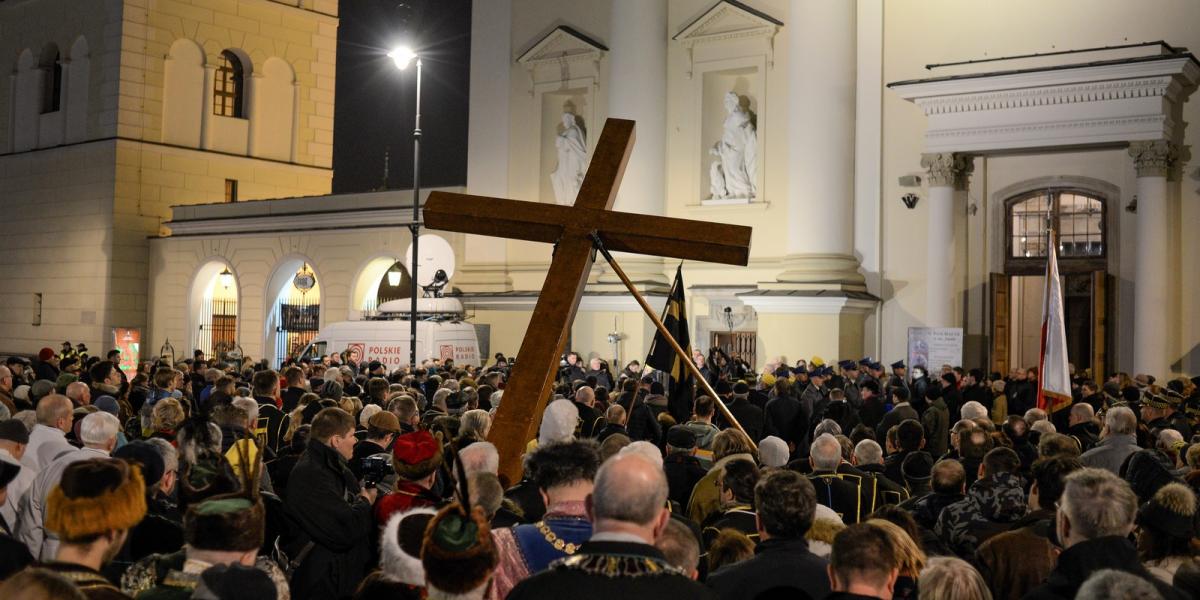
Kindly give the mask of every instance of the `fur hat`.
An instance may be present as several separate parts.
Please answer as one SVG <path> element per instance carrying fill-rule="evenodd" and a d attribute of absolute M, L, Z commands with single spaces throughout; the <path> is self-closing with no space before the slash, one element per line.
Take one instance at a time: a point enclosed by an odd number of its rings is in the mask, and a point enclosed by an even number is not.
<path fill-rule="evenodd" d="M 380 566 L 384 577 L 393 581 L 423 588 L 426 584 L 424 568 L 420 558 L 424 535 L 429 523 L 437 513 L 432 507 L 418 507 L 393 515 L 384 527 L 380 542 L 381 555 Z"/>
<path fill-rule="evenodd" d="M 45 528 L 55 533 L 66 542 L 115 530 L 126 530 L 140 522 L 146 513 L 145 484 L 138 466 L 129 464 L 119 459 L 97 458 L 73 463 L 65 468 L 60 484 L 51 489 L 46 506 Z"/>
<path fill-rule="evenodd" d="M 393 468 L 400 477 L 410 481 L 422 479 L 428 476 L 441 466 L 443 461 L 443 452 L 441 443 L 428 431 L 421 430 L 396 437 L 393 447 Z"/>
<path fill-rule="evenodd" d="M 203 550 L 244 551 L 256 550 L 263 545 L 265 524 L 265 510 L 261 501 L 252 500 L 242 495 L 225 495 L 211 498 L 189 507 L 184 517 L 184 539 L 189 546 Z"/>
<path fill-rule="evenodd" d="M 1195 494 L 1186 485 L 1179 483 L 1168 483 L 1158 490 L 1151 499 L 1139 509 L 1136 522 L 1139 526 L 1151 528 L 1172 537 L 1191 539 L 1195 532 L 1194 520 L 1196 515 L 1197 501 Z"/>
<path fill-rule="evenodd" d="M 482 587 L 491 576 L 498 562 L 498 555 L 487 520 L 478 506 L 467 513 L 460 504 L 454 503 L 440 510 L 427 527 L 421 552 L 421 559 L 426 575 L 427 587 L 454 594 L 463 594 Z"/>

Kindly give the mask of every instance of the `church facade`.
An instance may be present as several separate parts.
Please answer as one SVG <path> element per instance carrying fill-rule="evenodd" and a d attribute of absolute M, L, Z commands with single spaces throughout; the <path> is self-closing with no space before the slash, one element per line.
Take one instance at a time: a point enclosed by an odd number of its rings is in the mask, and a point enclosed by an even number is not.
<path fill-rule="evenodd" d="M 1200 164 L 1189 149 L 1197 143 L 1199 62 L 1188 49 L 1200 46 L 1200 6 L 1187 0 L 981 4 L 939 0 L 597 0 L 477 0 L 472 17 L 467 193 L 566 204 L 607 117 L 636 119 L 636 143 L 614 209 L 750 226 L 754 231 L 748 268 L 684 262 L 692 346 L 735 348 L 760 366 L 775 358 L 905 358 L 910 327 L 962 328 L 964 365 L 1000 370 L 1036 365 L 1047 232 L 1054 230 L 1064 281 L 1069 356 L 1078 369 L 1166 374 L 1200 372 L 1200 310 L 1189 294 L 1200 282 Z M 94 322 L 97 335 L 120 321 L 143 327 L 147 357 L 169 340 L 179 351 L 234 340 L 248 356 L 280 359 L 311 328 L 368 315 L 379 301 L 403 295 L 408 191 L 286 199 L 329 192 L 327 142 L 332 130 L 332 48 L 337 2 L 239 0 L 231 3 L 279 11 L 281 27 L 311 12 L 314 60 L 281 55 L 297 75 L 290 148 L 273 134 L 245 147 L 214 147 L 217 124 L 209 115 L 190 125 L 164 126 L 162 112 L 117 119 L 112 128 L 140 122 L 142 141 L 220 161 L 255 161 L 254 175 L 287 168 L 288 180 L 241 196 L 274 200 L 230 204 L 206 188 L 140 199 L 154 215 L 106 217 L 138 232 L 133 272 L 145 274 L 126 301 L 96 281 L 94 300 L 134 306 Z M 544 244 L 446 233 L 459 262 L 451 284 L 480 330 L 484 351 L 516 354 L 553 251 Z M 571 348 L 622 362 L 645 357 L 653 328 L 611 272 L 597 264 L 572 329 Z M 155 36 L 161 70 L 178 39 L 203 47 L 203 65 L 217 65 L 225 48 L 241 48 L 174 14 L 183 26 Z M 677 262 L 623 255 L 620 262 L 656 306 L 663 305 Z M 62 335 L 19 323 L 1 325 L 41 344 L 76 331 L 87 314 L 63 312 Z M 31 135 L 9 128 L 0 165 L 17 164 L 35 152 L 70 152 L 72 148 L 16 151 Z M 270 52 L 242 48 L 256 74 L 268 77 Z M 164 74 L 144 94 L 170 96 L 180 86 Z M 294 288 L 296 275 L 313 274 L 313 289 Z M 55 3 L 8 1 L 0 11 Z M 30 303 L 33 290 L 18 289 L 12 301 Z M 213 102 L 207 78 L 199 88 L 206 107 Z M 0 43 L 37 49 L 39 44 L 5 38 Z M 165 142 L 169 136 L 189 136 L 196 144 Z M 110 269 L 118 254 L 88 267 Z M 151 13 L 183 2 L 151 3 Z M 297 39 L 285 53 L 307 52 Z"/>

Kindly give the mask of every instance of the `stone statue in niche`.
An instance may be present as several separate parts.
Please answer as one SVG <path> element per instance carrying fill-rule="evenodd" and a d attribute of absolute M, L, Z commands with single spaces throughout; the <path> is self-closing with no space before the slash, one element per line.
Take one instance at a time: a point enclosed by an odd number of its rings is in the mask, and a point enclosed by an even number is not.
<path fill-rule="evenodd" d="M 724 102 L 727 116 L 724 122 L 722 138 L 709 150 L 709 154 L 717 158 L 710 167 L 710 191 L 712 199 L 742 199 L 749 200 L 756 197 L 757 162 L 757 136 L 754 121 L 749 111 L 741 106 L 740 98 L 736 92 L 731 91 L 725 95 Z"/>
<path fill-rule="evenodd" d="M 557 166 L 554 172 L 550 175 L 556 203 L 560 205 L 572 205 L 582 184 L 588 163 L 586 138 L 582 129 L 578 126 L 576 116 L 569 112 L 564 112 L 562 116 L 563 129 L 557 136 L 555 142 L 557 154 Z"/>

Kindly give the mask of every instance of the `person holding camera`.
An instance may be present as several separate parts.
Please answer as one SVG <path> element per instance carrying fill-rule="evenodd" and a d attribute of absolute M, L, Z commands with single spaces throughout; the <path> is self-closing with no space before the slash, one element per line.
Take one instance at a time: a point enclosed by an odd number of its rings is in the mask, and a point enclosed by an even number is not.
<path fill-rule="evenodd" d="M 377 492 L 374 488 L 363 489 L 347 465 L 356 442 L 354 417 L 339 408 L 330 407 L 322 410 L 314 417 L 307 447 L 289 477 L 288 489 L 302 493 L 288 493 L 284 502 L 289 523 L 296 525 L 293 536 L 285 545 L 293 571 L 291 580 L 292 598 L 298 600 L 350 597 L 371 566 L 371 538 L 378 533 L 371 513 Z"/>
<path fill-rule="evenodd" d="M 366 438 L 355 445 L 349 467 L 358 479 L 362 480 L 364 476 L 363 467 L 363 459 L 375 455 L 388 453 L 393 441 L 401 432 L 401 427 L 399 419 L 394 413 L 387 411 L 380 411 L 370 416 L 367 422 Z"/>
<path fill-rule="evenodd" d="M 392 515 L 417 507 L 440 507 L 443 503 L 441 498 L 431 491 L 439 470 L 443 462 L 443 451 L 441 443 L 429 431 L 420 430 L 397 437 L 393 446 L 393 467 L 398 476 L 394 490 L 379 500 L 375 508 L 375 516 L 378 523 L 387 523 Z"/>

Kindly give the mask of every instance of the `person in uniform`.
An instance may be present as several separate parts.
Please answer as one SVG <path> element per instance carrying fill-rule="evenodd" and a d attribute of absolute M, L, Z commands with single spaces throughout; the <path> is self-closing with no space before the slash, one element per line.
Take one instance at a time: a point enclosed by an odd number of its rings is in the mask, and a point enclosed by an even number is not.
<path fill-rule="evenodd" d="M 759 539 L 754 508 L 754 489 L 760 477 L 760 471 L 753 462 L 746 460 L 734 460 L 725 465 L 720 482 L 720 491 L 722 503 L 722 510 L 709 516 L 702 526 L 703 548 L 704 554 L 723 529 L 729 528 L 744 534 L 756 544 Z"/>
<path fill-rule="evenodd" d="M 828 367 L 821 366 L 815 368 L 810 372 L 808 384 L 801 393 L 800 400 L 805 413 L 814 421 L 824 414 L 827 402 L 827 393 L 824 387 L 824 383 L 832 372 Z"/>
<path fill-rule="evenodd" d="M 889 377 L 888 388 L 898 385 L 908 389 L 906 367 L 904 361 L 900 360 L 890 364 L 892 371 L 892 377 Z M 885 393 L 890 394 L 890 389 L 886 389 Z M 911 389 L 910 392 L 911 397 Z"/>
<path fill-rule="evenodd" d="M 818 437 L 811 446 L 809 460 L 812 470 L 808 477 L 816 492 L 817 502 L 834 510 L 845 524 L 854 524 L 864 517 L 861 486 L 861 478 L 856 477 L 852 478 L 845 477 L 838 471 L 842 461 L 840 444 L 834 436 L 826 433 Z"/>
<path fill-rule="evenodd" d="M 859 384 L 859 372 L 857 363 L 852 360 L 844 360 L 839 362 L 839 366 L 842 372 L 842 383 L 841 388 L 844 392 L 846 401 L 856 410 L 861 406 L 861 388 Z"/>

